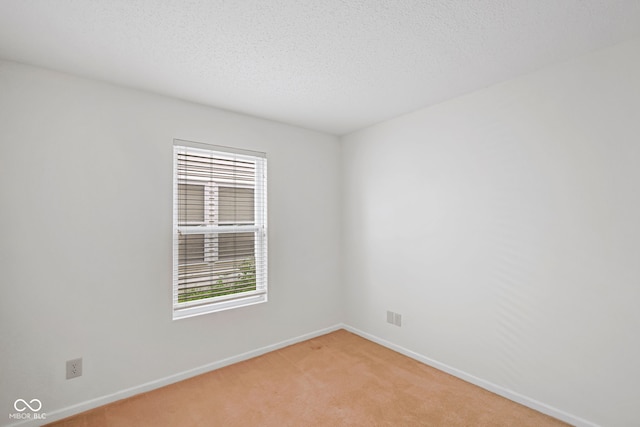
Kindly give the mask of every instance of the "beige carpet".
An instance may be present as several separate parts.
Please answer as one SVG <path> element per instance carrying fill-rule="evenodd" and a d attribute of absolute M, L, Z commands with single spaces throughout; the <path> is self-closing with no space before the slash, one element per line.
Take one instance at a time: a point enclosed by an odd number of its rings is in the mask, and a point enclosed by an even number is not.
<path fill-rule="evenodd" d="M 56 426 L 358 426 L 567 426 L 564 423 L 503 398 L 343 330 L 335 332 L 291 346 L 187 380 L 86 412 L 49 425 Z"/>

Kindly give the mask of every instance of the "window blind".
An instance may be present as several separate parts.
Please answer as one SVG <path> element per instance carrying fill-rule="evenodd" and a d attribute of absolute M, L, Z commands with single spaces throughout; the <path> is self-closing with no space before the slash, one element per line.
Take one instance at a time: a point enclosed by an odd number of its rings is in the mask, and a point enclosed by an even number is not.
<path fill-rule="evenodd" d="M 266 156 L 262 153 L 206 145 L 175 140 L 174 145 L 174 238 L 173 293 L 174 318 L 188 317 L 194 315 L 267 301 L 266 171 Z"/>

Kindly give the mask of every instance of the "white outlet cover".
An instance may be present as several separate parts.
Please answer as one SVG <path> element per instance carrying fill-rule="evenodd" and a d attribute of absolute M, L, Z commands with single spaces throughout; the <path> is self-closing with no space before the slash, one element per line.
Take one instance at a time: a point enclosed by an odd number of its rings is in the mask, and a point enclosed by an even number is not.
<path fill-rule="evenodd" d="M 66 362 L 66 379 L 70 379 L 78 377 L 82 375 L 82 358 L 74 359 Z"/>

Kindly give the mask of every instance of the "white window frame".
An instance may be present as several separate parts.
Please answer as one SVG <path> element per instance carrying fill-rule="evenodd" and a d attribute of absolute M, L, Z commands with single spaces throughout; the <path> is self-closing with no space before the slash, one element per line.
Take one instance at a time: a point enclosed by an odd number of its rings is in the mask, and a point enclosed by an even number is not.
<path fill-rule="evenodd" d="M 172 303 L 174 320 L 262 303 L 268 301 L 267 282 L 267 230 L 266 157 L 264 153 L 205 144 L 175 139 L 173 161 L 173 260 Z M 234 294 L 185 302 L 178 302 L 179 235 L 205 234 L 205 246 L 212 243 L 209 239 L 218 239 L 205 233 L 225 233 L 253 232 L 255 237 L 254 242 L 254 252 L 256 260 L 256 290 Z M 224 225 L 219 223 L 218 218 L 214 218 L 208 225 L 178 225 L 178 184 L 184 184 L 205 185 L 205 222 L 210 216 L 207 194 L 216 194 L 219 187 L 254 188 L 256 196 L 254 200 L 254 224 Z M 220 180 L 216 183 L 180 178 L 178 174 L 178 153 L 185 149 L 194 152 L 200 151 L 204 154 L 215 153 L 216 157 L 232 160 L 237 159 L 255 161 L 256 169 L 255 187 Z M 209 259 L 205 254 L 205 262 L 212 262 L 217 256 L 217 251 Z"/>

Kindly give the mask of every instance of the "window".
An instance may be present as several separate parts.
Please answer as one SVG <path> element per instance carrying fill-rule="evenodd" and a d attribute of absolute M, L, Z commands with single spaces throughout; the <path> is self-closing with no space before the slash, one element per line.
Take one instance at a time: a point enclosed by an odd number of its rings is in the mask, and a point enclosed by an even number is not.
<path fill-rule="evenodd" d="M 173 318 L 181 318 L 259 303 L 267 301 L 266 169 L 266 154 L 175 140 L 174 145 Z"/>

